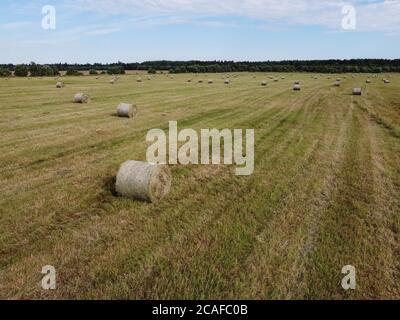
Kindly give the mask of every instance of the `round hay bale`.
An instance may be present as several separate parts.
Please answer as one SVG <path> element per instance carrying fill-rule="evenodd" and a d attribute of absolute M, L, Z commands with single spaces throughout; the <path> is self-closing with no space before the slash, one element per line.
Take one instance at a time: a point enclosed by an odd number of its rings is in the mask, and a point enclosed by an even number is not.
<path fill-rule="evenodd" d="M 334 86 L 338 87 L 342 86 L 341 85 L 340 81 L 336 81 L 334 84 Z"/>
<path fill-rule="evenodd" d="M 362 89 L 360 88 L 354 88 L 353 91 L 353 95 L 362 95 Z"/>
<path fill-rule="evenodd" d="M 89 96 L 83 93 L 78 93 L 76 94 L 75 94 L 74 98 L 74 102 L 77 103 L 88 103 L 89 99 Z"/>
<path fill-rule="evenodd" d="M 279 80 L 278 79 L 274 79 L 274 82 L 278 82 Z"/>
<path fill-rule="evenodd" d="M 230 80 L 228 79 L 227 78 L 224 82 L 224 84 L 229 85 L 230 84 Z"/>
<path fill-rule="evenodd" d="M 370 84 L 371 82 L 368 78 L 366 81 L 367 84 Z"/>
<path fill-rule="evenodd" d="M 390 84 L 390 81 L 387 79 L 385 79 L 384 82 L 386 84 Z"/>
<path fill-rule="evenodd" d="M 267 81 L 262 81 L 261 84 L 261 86 L 267 86 Z"/>
<path fill-rule="evenodd" d="M 121 165 L 116 180 L 116 191 L 119 195 L 137 200 L 140 200 L 150 202 L 157 202 L 163 199 L 170 191 L 172 177 L 169 169 L 167 166 L 135 161 L 127 161 Z"/>
<path fill-rule="evenodd" d="M 301 89 L 301 88 L 300 84 L 295 84 L 293 88 L 294 91 L 300 91 Z"/>
<path fill-rule="evenodd" d="M 108 82 L 111 84 L 115 84 L 116 80 L 117 79 L 112 79 Z"/>
<path fill-rule="evenodd" d="M 213 84 L 213 80 L 208 80 L 208 84 Z"/>
<path fill-rule="evenodd" d="M 188 81 L 186 82 L 191 83 L 192 81 L 192 79 L 188 79 Z"/>
<path fill-rule="evenodd" d="M 299 85 L 300 83 L 299 79 L 298 81 L 297 79 L 294 83 L 295 85 Z"/>
<path fill-rule="evenodd" d="M 138 78 L 137 81 L 139 83 L 141 83 L 142 82 L 142 78 Z"/>
<path fill-rule="evenodd" d="M 56 84 L 56 88 L 61 88 L 65 87 L 65 86 L 64 82 L 58 81 Z"/>
<path fill-rule="evenodd" d="M 203 80 L 201 79 L 197 81 L 199 82 L 197 83 L 203 83 Z"/>
<path fill-rule="evenodd" d="M 133 118 L 137 113 L 137 108 L 135 105 L 127 103 L 120 103 L 117 108 L 117 113 L 118 117 L 122 117 Z"/>

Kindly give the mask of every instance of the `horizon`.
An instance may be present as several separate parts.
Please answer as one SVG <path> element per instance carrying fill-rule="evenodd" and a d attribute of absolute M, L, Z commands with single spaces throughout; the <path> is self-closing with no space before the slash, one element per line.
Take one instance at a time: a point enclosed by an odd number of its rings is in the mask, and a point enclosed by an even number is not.
<path fill-rule="evenodd" d="M 334 60 L 369 59 L 398 59 L 400 55 L 400 0 L 353 0 L 345 2 L 338 0 L 322 1 L 310 0 L 279 1 L 271 0 L 226 0 L 215 3 L 211 0 L 189 1 L 165 0 L 147 1 L 132 0 L 116 1 L 104 0 L 18 1 L 4 0 L 0 5 L 0 35 L 3 40 L 0 46 L 0 64 L 27 64 L 33 61 L 42 64 L 64 63 L 75 64 L 114 63 L 118 61 L 126 63 L 156 61 L 233 61 L 238 62 Z"/>
<path fill-rule="evenodd" d="M 242 63 L 272 63 L 295 62 L 320 62 L 339 61 L 343 62 L 350 61 L 358 61 L 356 60 L 365 61 L 380 61 L 378 60 L 395 61 L 400 60 L 400 58 L 392 58 L 394 59 L 386 58 L 352 58 L 350 59 L 311 59 L 313 60 L 305 59 L 281 60 L 261 60 L 257 61 L 249 60 L 225 60 L 221 59 L 207 60 L 196 60 L 192 59 L 186 60 L 170 60 L 162 59 L 158 60 L 136 61 L 126 61 L 106 62 L 108 63 L 98 61 L 94 62 L 85 62 L 81 63 L 73 62 L 57 62 L 37 63 L 36 61 L 32 61 L 23 63 L 0 63 L 0 65 L 13 65 L 15 66 L 21 64 L 25 65 L 29 65 L 33 63 L 45 65 L 56 65 L 60 64 L 75 65 L 90 65 L 92 66 L 97 64 L 102 65 L 134 64 L 142 64 L 158 62 L 173 62 L 182 63 L 195 62 L 208 63 L 215 62 L 219 63 L 223 62 Z"/>

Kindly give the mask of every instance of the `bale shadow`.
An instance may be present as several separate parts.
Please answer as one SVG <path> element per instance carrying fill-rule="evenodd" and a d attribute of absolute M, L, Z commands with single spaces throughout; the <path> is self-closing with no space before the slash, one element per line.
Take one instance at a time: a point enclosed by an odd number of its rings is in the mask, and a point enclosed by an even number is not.
<path fill-rule="evenodd" d="M 106 194 L 110 195 L 110 194 L 114 197 L 118 197 L 118 194 L 116 190 L 116 177 L 114 176 L 108 176 L 110 177 L 106 177 L 103 181 L 103 187 L 106 192 Z"/>

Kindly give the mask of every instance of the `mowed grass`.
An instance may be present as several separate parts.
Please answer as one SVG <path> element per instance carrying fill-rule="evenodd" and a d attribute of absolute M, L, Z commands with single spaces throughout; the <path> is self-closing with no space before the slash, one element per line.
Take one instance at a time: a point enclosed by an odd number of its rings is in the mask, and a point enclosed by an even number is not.
<path fill-rule="evenodd" d="M 63 78 L 67 87 L 56 90 L 54 78 L 0 80 L 0 298 L 19 299 L 372 299 L 399 299 L 400 292 L 400 75 L 391 75 L 391 84 L 383 84 L 380 76 L 367 85 L 365 75 L 344 79 L 344 75 L 320 75 L 316 81 L 308 74 L 279 74 L 279 82 L 273 82 L 265 74 L 243 74 L 231 78 L 231 85 L 224 85 L 221 75 L 158 75 L 153 79 L 137 83 L 135 75 L 123 76 L 114 86 L 108 83 L 110 77 Z M 180 128 L 255 129 L 255 170 L 252 176 L 236 177 L 232 166 L 172 166 L 173 186 L 170 195 L 159 204 L 142 203 L 114 196 L 111 190 L 114 178 L 121 163 L 129 159 L 145 160 L 147 146 L 145 139 L 148 130 L 155 128 L 167 129 L 169 120 L 177 120 Z M 341 288 L 342 267 L 353 264 L 357 271 L 357 290 L 347 292 Z M 57 289 L 52 291 L 41 290 L 42 267 L 52 264 L 57 269 Z M 115 109 L 119 102 L 135 102 L 140 111 L 134 120 L 115 117 Z M 72 103 L 73 94 L 84 91 L 92 100 L 86 106 Z M 362 86 L 364 93 L 361 97 L 351 96 L 352 87 Z M 291 91 L 295 80 L 301 80 L 302 92 Z M 332 87 L 336 77 L 342 77 L 342 87 Z M 268 80 L 268 87 L 261 87 L 261 80 Z M 213 79 L 215 84 L 207 84 L 207 79 Z"/>

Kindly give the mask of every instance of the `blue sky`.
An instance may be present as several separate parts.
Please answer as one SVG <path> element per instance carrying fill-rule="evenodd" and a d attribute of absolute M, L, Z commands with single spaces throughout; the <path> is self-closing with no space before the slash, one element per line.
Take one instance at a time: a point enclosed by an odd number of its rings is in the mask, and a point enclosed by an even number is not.
<path fill-rule="evenodd" d="M 164 59 L 173 60 L 263 60 L 353 58 L 400 58 L 400 0 L 360 0 L 356 1 L 328 0 L 123 0 L 17 0 L 0 0 L 0 63 L 27 63 L 31 61 L 43 63 L 67 62 L 72 63 L 114 62 L 118 61 L 129 62 Z M 46 5 L 53 5 L 56 10 L 56 30 L 46 30 L 42 28 L 42 8 Z M 341 23 L 350 11 L 342 11 L 345 5 L 351 5 L 355 8 L 356 29 L 344 30 Z"/>

